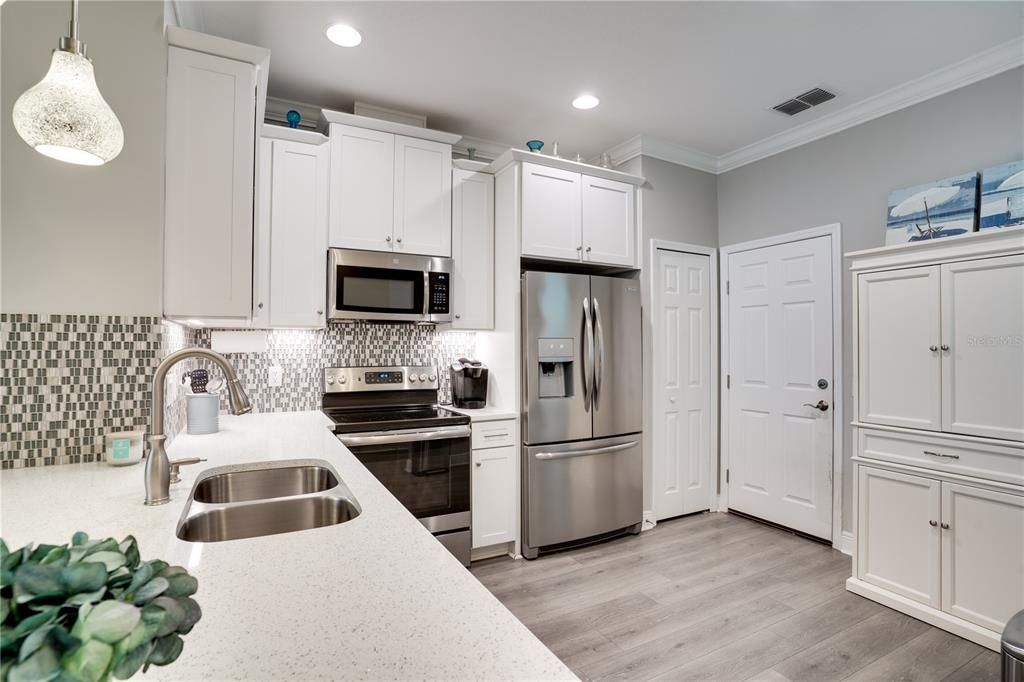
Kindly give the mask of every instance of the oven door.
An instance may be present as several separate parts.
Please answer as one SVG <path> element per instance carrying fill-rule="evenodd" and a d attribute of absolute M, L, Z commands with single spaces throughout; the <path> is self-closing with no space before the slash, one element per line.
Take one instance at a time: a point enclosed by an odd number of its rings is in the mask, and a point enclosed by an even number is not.
<path fill-rule="evenodd" d="M 342 434 L 337 437 L 356 457 L 401 503 L 433 533 L 470 528 L 470 468 L 471 428 L 467 425 L 424 430 L 408 430 L 353 434 Z"/>

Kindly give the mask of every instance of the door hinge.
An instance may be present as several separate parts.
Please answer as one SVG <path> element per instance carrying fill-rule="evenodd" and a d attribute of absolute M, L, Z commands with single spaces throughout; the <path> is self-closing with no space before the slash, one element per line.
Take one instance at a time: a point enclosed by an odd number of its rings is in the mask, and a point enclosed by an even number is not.
<path fill-rule="evenodd" d="M 730 471 L 727 467 L 725 474 L 726 483 L 729 483 L 730 477 Z"/>
<path fill-rule="evenodd" d="M 727 280 L 726 283 L 726 294 L 729 295 L 730 293 L 730 280 Z"/>
<path fill-rule="evenodd" d="M 731 374 L 727 374 L 726 388 L 729 389 L 731 388 Z"/>

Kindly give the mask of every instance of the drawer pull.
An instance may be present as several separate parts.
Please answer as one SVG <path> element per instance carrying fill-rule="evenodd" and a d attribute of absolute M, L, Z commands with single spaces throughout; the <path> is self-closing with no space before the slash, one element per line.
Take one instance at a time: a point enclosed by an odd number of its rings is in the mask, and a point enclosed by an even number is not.
<path fill-rule="evenodd" d="M 933 527 L 937 526 L 939 524 L 934 520 L 929 520 L 929 525 Z"/>
<path fill-rule="evenodd" d="M 510 437 L 509 436 L 508 432 L 501 432 L 497 433 L 485 433 L 484 436 L 486 438 Z"/>
<path fill-rule="evenodd" d="M 940 453 L 926 450 L 922 452 L 926 455 L 943 458 L 958 460 L 960 459 L 960 455 Z"/>

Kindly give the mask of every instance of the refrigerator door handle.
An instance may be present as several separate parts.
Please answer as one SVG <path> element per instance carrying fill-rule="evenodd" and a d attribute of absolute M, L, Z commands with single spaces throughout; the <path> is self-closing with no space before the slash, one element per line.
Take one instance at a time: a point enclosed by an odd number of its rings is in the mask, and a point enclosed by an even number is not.
<path fill-rule="evenodd" d="M 539 452 L 534 455 L 537 460 L 547 460 L 562 459 L 583 456 L 587 456 L 610 453 L 634 448 L 638 445 L 638 441 L 630 441 L 630 442 L 592 449 L 574 451 L 558 452 Z"/>
<path fill-rule="evenodd" d="M 594 398 L 594 358 L 595 354 L 593 324 L 589 298 L 585 297 L 583 301 L 584 329 L 584 338 L 581 350 L 583 368 L 582 377 L 584 396 L 584 409 L 589 412 Z"/>
<path fill-rule="evenodd" d="M 593 387 L 593 403 L 595 412 L 599 407 L 599 403 L 602 385 L 602 379 L 604 371 L 605 358 L 602 319 L 598 300 L 595 296 L 592 300 L 594 318 L 595 322 L 594 327 L 594 336 L 596 340 L 596 360 L 594 372 Z"/>

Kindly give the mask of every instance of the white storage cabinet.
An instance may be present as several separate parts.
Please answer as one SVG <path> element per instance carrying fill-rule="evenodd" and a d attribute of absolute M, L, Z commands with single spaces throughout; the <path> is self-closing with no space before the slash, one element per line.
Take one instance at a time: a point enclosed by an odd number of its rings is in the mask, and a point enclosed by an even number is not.
<path fill-rule="evenodd" d="M 474 549 L 515 541 L 516 479 L 518 447 L 515 443 L 515 436 L 517 432 L 515 419 L 473 422 L 471 499 L 472 517 L 472 545 Z"/>
<path fill-rule="evenodd" d="M 1007 620 L 1024 605 L 1024 230 L 989 231 L 961 238 L 896 246 L 851 254 L 855 313 L 855 539 L 854 574 L 846 584 L 850 590 L 998 651 L 1000 634 Z"/>
<path fill-rule="evenodd" d="M 454 263 L 453 284 L 453 329 L 489 330 L 494 328 L 494 178 L 490 174 L 455 168 L 452 183 L 452 255 Z"/>

